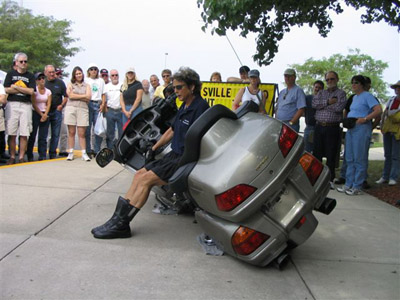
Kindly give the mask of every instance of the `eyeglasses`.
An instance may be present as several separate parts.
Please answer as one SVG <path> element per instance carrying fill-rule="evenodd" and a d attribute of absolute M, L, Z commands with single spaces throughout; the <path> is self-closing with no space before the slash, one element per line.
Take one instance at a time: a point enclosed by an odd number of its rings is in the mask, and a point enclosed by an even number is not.
<path fill-rule="evenodd" d="M 172 75 L 166 74 L 161 76 L 164 78 L 169 77 Z"/>
<path fill-rule="evenodd" d="M 111 74 L 111 77 L 118 77 L 120 75 L 116 74 Z"/>
<path fill-rule="evenodd" d="M 326 82 L 332 81 L 336 80 L 336 78 L 326 78 Z"/>
<path fill-rule="evenodd" d="M 353 84 L 360 84 L 360 83 L 355 81 L 353 82 L 351 83 Z"/>
<path fill-rule="evenodd" d="M 97 71 L 99 69 L 95 68 L 90 68 L 89 71 Z"/>
<path fill-rule="evenodd" d="M 27 63 L 29 61 L 25 60 L 21 60 L 21 61 L 18 62 L 20 63 Z"/>
<path fill-rule="evenodd" d="M 108 77 L 108 74 L 103 74 L 100 76 L 104 77 Z"/>
<path fill-rule="evenodd" d="M 184 86 L 185 85 L 177 85 L 172 87 L 177 90 L 181 90 Z"/>
<path fill-rule="evenodd" d="M 41 76 L 36 79 L 38 80 L 44 80 L 46 78 L 43 76 Z"/>

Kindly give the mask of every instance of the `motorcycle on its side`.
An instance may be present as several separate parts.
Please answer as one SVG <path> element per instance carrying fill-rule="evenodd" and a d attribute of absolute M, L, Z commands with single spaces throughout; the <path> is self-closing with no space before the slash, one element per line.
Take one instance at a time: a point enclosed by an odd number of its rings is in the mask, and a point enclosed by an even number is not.
<path fill-rule="evenodd" d="M 168 205 L 193 208 L 197 221 L 208 237 L 226 253 L 250 264 L 264 266 L 274 262 L 282 267 L 288 260 L 288 250 L 304 243 L 316 229 L 318 222 L 313 213 L 314 210 L 327 215 L 336 207 L 336 200 L 326 197 L 330 189 L 328 168 L 304 149 L 303 138 L 285 124 L 273 118 L 257 113 L 258 106 L 249 100 L 235 112 L 221 105 L 215 105 L 202 114 L 190 127 L 185 138 L 185 151 L 179 163 L 179 168 L 171 178 L 167 187 L 154 187 L 153 191 L 160 202 Z M 136 171 L 144 166 L 151 147 L 169 127 L 177 110 L 175 104 L 176 95 L 171 97 L 141 112 L 129 124 L 113 149 L 102 149 L 96 157 L 97 163 L 103 167 L 114 159 L 129 169 Z M 157 150 L 156 158 L 168 153 L 168 146 Z"/>

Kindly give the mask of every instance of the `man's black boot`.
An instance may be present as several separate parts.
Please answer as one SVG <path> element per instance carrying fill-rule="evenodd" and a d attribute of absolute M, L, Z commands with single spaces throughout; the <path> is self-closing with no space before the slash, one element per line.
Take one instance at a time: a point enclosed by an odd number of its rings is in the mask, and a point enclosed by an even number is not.
<path fill-rule="evenodd" d="M 104 224 L 91 230 L 95 238 L 103 239 L 126 238 L 131 237 L 131 232 L 129 224 L 130 222 L 139 211 L 139 209 L 129 204 L 129 201 L 128 201 L 122 197 L 119 197 L 115 212 L 114 213 L 110 220 L 109 220 Z"/>

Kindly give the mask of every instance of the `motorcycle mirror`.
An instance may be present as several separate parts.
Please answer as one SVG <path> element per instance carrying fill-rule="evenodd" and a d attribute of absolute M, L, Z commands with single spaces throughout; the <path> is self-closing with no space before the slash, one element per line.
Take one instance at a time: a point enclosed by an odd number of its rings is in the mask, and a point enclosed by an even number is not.
<path fill-rule="evenodd" d="M 96 162 L 99 166 L 103 168 L 107 165 L 113 160 L 114 160 L 114 153 L 112 149 L 106 148 L 102 148 L 97 154 L 95 160 L 96 158 Z"/>

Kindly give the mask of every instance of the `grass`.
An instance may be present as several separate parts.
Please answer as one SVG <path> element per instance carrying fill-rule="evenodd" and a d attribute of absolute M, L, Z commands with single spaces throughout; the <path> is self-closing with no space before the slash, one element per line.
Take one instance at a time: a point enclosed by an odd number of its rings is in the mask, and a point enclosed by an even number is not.
<path fill-rule="evenodd" d="M 370 147 L 371 148 L 382 148 L 383 146 L 383 142 L 375 142 L 371 144 Z"/>

